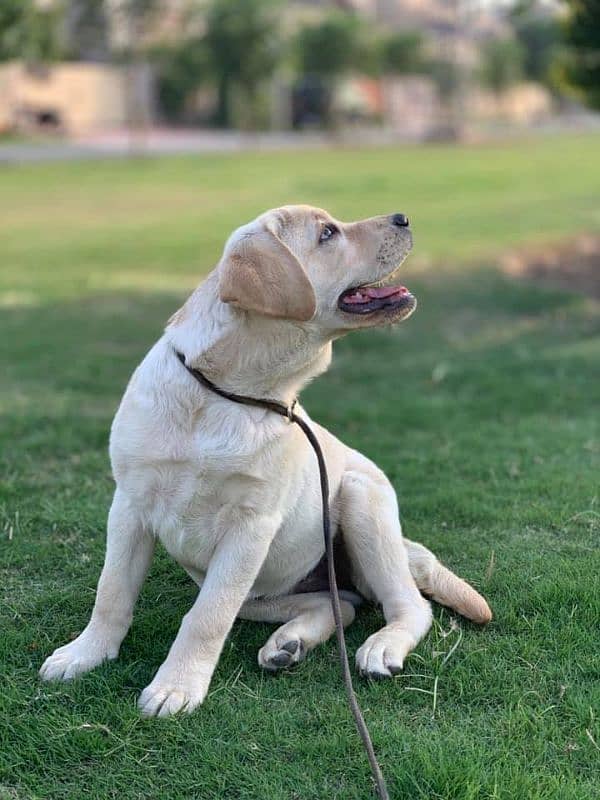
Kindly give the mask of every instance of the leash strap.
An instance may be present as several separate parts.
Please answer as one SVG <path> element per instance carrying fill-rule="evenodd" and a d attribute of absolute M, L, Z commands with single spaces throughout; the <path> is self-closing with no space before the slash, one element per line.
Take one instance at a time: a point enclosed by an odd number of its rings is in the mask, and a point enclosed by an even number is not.
<path fill-rule="evenodd" d="M 312 429 L 294 410 L 296 399 L 289 407 L 275 400 L 261 399 L 230 393 L 218 387 L 200 371 L 186 364 L 185 356 L 180 351 L 175 351 L 177 357 L 184 367 L 201 385 L 222 397 L 239 404 L 265 408 L 286 418 L 300 427 L 314 451 L 318 462 L 322 503 L 323 532 L 327 557 L 329 586 L 342 674 L 348 702 L 365 749 L 379 800 L 389 800 L 389 796 L 384 778 L 375 754 L 371 738 L 365 721 L 354 691 L 347 653 L 339 595 L 336 578 L 329 508 L 329 485 L 327 469 L 322 449 Z"/>

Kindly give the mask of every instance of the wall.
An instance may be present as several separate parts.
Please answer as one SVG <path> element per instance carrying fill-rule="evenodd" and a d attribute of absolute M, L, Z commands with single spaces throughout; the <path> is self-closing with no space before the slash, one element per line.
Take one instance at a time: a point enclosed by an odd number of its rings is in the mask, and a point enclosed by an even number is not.
<path fill-rule="evenodd" d="M 80 135 L 94 130 L 121 127 L 131 121 L 148 122 L 152 119 L 152 96 L 150 75 L 143 65 L 132 68 L 83 63 L 61 63 L 41 68 L 32 69 L 19 62 L 11 62 L 0 67 L 0 129 L 32 130 L 36 127 L 42 114 L 51 114 L 59 123 L 60 129 L 69 134 Z"/>

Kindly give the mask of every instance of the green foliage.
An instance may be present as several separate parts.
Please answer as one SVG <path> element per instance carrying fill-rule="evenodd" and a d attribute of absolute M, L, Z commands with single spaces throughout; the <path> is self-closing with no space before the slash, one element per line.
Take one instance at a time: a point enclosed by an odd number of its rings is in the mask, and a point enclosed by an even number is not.
<path fill-rule="evenodd" d="M 382 41 L 382 68 L 385 73 L 394 74 L 417 73 L 426 71 L 427 67 L 423 51 L 423 36 L 417 32 L 401 32 L 392 34 Z"/>
<path fill-rule="evenodd" d="M 345 220 L 401 209 L 413 219 L 416 249 L 403 268 L 404 280 L 420 301 L 416 315 L 395 329 L 357 333 L 335 343 L 333 366 L 303 394 L 303 404 L 314 418 L 381 465 L 399 492 L 405 534 L 427 545 L 489 598 L 496 619 L 483 631 L 436 606 L 434 627 L 394 680 L 356 685 L 393 798 L 427 800 L 598 800 L 599 762 L 597 627 L 599 617 L 598 478 L 600 467 L 600 323 L 597 305 L 569 293 L 513 283 L 489 266 L 506 246 L 600 227 L 597 202 L 600 168 L 597 135 L 554 137 L 470 148 L 440 146 L 311 151 L 39 165 L 4 170 L 1 195 L 0 327 L 0 797 L 27 800 L 307 800 L 371 798 L 368 770 L 347 708 L 333 640 L 317 648 L 296 671 L 274 677 L 260 672 L 255 658 L 274 626 L 237 621 L 228 639 L 205 704 L 194 714 L 164 721 L 139 719 L 134 700 L 163 660 L 197 589 L 160 547 L 119 659 L 67 684 L 41 684 L 35 674 L 44 658 L 86 626 L 103 558 L 106 516 L 113 488 L 106 451 L 110 422 L 131 372 L 163 329 L 164 323 L 217 259 L 230 230 L 266 208 L 299 198 L 325 207 Z M 350 654 L 383 623 L 380 611 L 365 604 L 346 633 Z"/>
<path fill-rule="evenodd" d="M 213 0 L 207 12 L 206 42 L 217 82 L 219 93 L 218 123 L 228 125 L 231 117 L 231 91 L 236 86 L 242 87 L 250 107 L 254 103 L 261 83 L 273 73 L 279 57 L 279 42 L 277 20 L 278 0 Z"/>
<path fill-rule="evenodd" d="M 10 60 L 19 56 L 22 46 L 25 11 L 23 0 L 4 0 L 0 5 L 0 60 Z"/>
<path fill-rule="evenodd" d="M 514 38 L 498 38 L 487 41 L 482 49 L 482 63 L 480 76 L 483 84 L 495 92 L 500 93 L 523 77 L 524 51 L 522 45 Z"/>
<path fill-rule="evenodd" d="M 568 77 L 572 84 L 579 88 L 589 105 L 594 108 L 600 109 L 600 0 L 566 0 L 569 12 L 565 25 L 566 40 L 571 49 L 567 72 Z"/>
<path fill-rule="evenodd" d="M 546 84 L 552 84 L 552 68 L 560 54 L 562 39 L 559 22 L 556 17 L 540 6 L 539 0 L 530 0 L 516 5 L 510 15 L 510 20 L 517 39 L 521 45 L 523 56 L 523 73 L 526 78 Z"/>
<path fill-rule="evenodd" d="M 334 12 L 318 22 L 301 28 L 296 35 L 295 44 L 299 73 L 306 75 L 318 76 L 325 80 L 335 79 L 344 73 L 358 68 L 361 56 L 364 57 L 363 42 L 361 38 L 362 28 L 359 18 L 355 15 L 338 12 Z"/>
<path fill-rule="evenodd" d="M 324 89 L 323 98 L 322 121 L 326 127 L 333 127 L 335 123 L 332 107 L 333 94 L 332 89 L 337 79 L 350 72 L 377 75 L 381 73 L 382 63 L 381 42 L 376 33 L 362 23 L 358 15 L 336 11 L 329 14 L 317 22 L 304 26 L 296 33 L 293 43 L 298 73 L 304 78 L 317 81 Z"/>
<path fill-rule="evenodd" d="M 363 74 L 372 77 L 379 77 L 382 73 L 382 69 L 383 41 L 377 29 L 364 23 L 359 17 L 358 20 L 356 36 L 354 48 L 354 62 L 350 67 L 350 71 Z"/>
<path fill-rule="evenodd" d="M 62 16 L 60 7 L 39 8 L 33 0 L 1 0 L 0 5 L 0 60 L 22 59 L 30 63 L 37 64 L 53 60 L 60 56 L 62 43 L 60 27 Z"/>

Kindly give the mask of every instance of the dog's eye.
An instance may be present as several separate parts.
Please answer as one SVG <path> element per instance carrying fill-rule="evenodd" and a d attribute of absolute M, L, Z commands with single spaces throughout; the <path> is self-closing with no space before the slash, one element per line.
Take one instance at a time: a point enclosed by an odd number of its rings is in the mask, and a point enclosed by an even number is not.
<path fill-rule="evenodd" d="M 323 225 L 319 239 L 319 243 L 322 243 L 332 238 L 338 231 L 335 225 L 329 224 Z"/>

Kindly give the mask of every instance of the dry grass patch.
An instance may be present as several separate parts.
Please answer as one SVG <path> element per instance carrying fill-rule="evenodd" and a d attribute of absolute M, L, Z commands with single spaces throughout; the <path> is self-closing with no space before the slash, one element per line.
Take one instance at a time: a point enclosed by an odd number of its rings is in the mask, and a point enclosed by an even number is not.
<path fill-rule="evenodd" d="M 532 281 L 541 285 L 580 293 L 600 300 L 600 235 L 591 233 L 582 233 L 557 243 L 514 250 L 503 257 L 502 265 L 507 274 L 518 278 Z"/>

